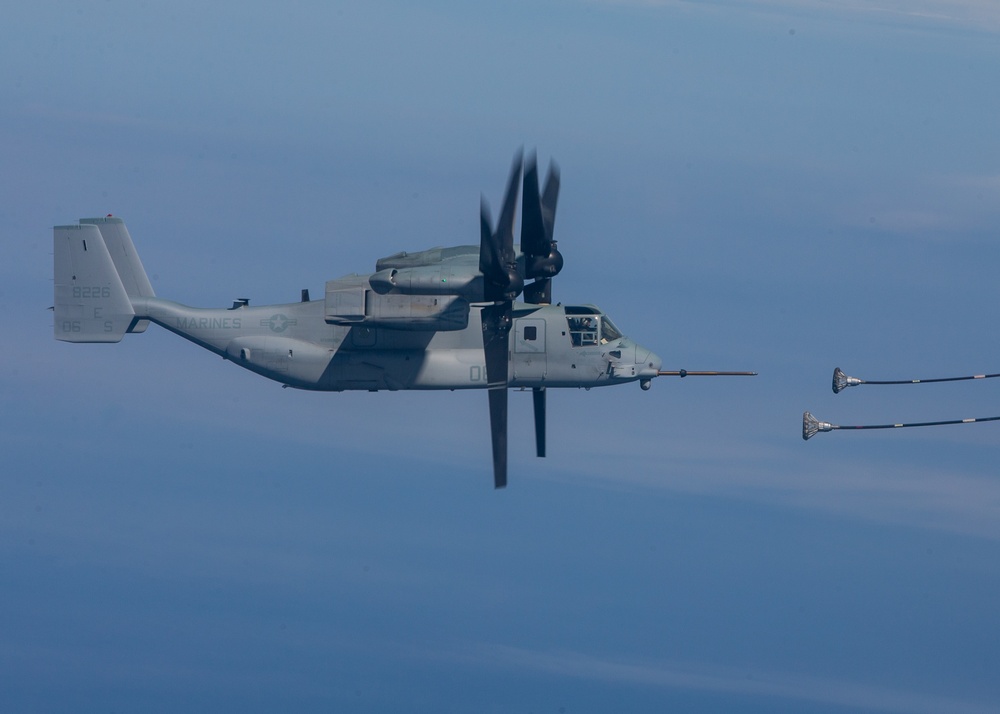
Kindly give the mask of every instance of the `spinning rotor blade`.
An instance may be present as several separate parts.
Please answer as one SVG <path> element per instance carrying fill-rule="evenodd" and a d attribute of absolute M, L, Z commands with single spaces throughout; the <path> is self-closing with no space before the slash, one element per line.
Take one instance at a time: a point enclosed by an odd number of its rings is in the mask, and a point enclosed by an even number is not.
<path fill-rule="evenodd" d="M 487 285 L 487 292 L 489 292 L 489 284 L 495 279 L 500 268 L 500 257 L 493 238 L 492 221 L 488 204 L 485 197 L 481 197 L 481 236 L 479 269 L 486 279 Z"/>
<path fill-rule="evenodd" d="M 512 303 L 508 301 L 481 308 L 483 339 L 488 387 L 495 489 L 505 488 L 507 482 L 508 365 L 509 335 L 512 318 Z"/>
<path fill-rule="evenodd" d="M 521 292 L 524 286 L 524 280 L 519 270 L 513 240 L 514 224 L 523 165 L 523 154 L 519 150 L 515 156 L 507 184 L 502 207 L 496 230 L 492 230 L 488 208 L 484 198 L 481 209 L 480 271 L 484 277 L 484 299 L 493 303 L 482 308 L 481 315 L 488 387 L 495 488 L 504 488 L 507 483 L 507 454 L 509 334 L 512 323 L 513 301 Z"/>
<path fill-rule="evenodd" d="M 508 391 L 505 387 L 494 390 L 489 390 L 489 403 L 491 426 L 494 478 L 494 485 L 495 489 L 505 488 L 507 484 L 507 421 Z"/>
<path fill-rule="evenodd" d="M 803 415 L 802 439 L 808 440 L 817 433 L 839 430 L 887 429 L 930 426 L 974 423 L 1000 420 L 1000 416 L 939 421 L 916 423 L 904 423 L 869 425 L 836 425 L 818 420 L 807 411 Z"/>
<path fill-rule="evenodd" d="M 529 304 L 544 305 L 552 303 L 551 280 L 562 268 L 563 260 L 552 237 L 559 186 L 558 168 L 551 162 L 543 196 L 539 191 L 537 162 L 535 154 L 531 152 L 525 163 L 523 183 L 523 211 L 521 227 L 521 249 L 523 257 L 525 277 L 535 279 L 523 288 L 524 301 Z M 544 457 L 546 453 L 546 394 L 544 388 L 532 388 L 537 457 Z"/>
<path fill-rule="evenodd" d="M 513 231 L 518 199 L 518 186 L 520 182 L 523 162 L 522 154 L 519 150 L 515 156 L 505 193 L 503 205 L 494 238 L 498 248 L 498 253 L 505 268 L 510 266 L 516 261 L 513 245 Z"/>
<path fill-rule="evenodd" d="M 492 231 L 492 223 L 485 198 L 481 207 L 480 271 L 484 277 L 484 299 L 493 303 L 482 308 L 481 314 L 489 398 L 495 488 L 504 488 L 507 483 L 507 454 L 509 333 L 512 324 L 513 300 L 524 290 L 526 303 L 551 303 L 551 278 L 561 270 L 563 260 L 552 237 L 559 186 L 558 170 L 553 163 L 547 178 L 544 194 L 539 196 L 537 167 L 534 155 L 529 156 L 526 168 L 520 150 L 515 156 L 496 229 Z M 537 456 L 545 456 L 545 389 L 534 388 L 533 395 Z M 519 270 L 513 242 L 513 234 L 522 169 L 524 169 L 524 213 L 521 231 L 521 248 L 524 259 L 524 271 Z M 525 290 L 524 277 L 534 278 L 534 282 Z"/>
<path fill-rule="evenodd" d="M 513 245 L 513 229 L 518 197 L 518 186 L 520 181 L 522 165 L 522 155 L 519 151 L 515 156 L 507 186 L 501 213 L 496 230 L 492 230 L 488 205 L 483 197 L 481 204 L 481 223 L 480 270 L 485 279 L 484 296 L 487 301 L 509 301 L 518 296 L 523 288 L 523 280 L 517 268 L 516 257 Z"/>
<path fill-rule="evenodd" d="M 551 162 L 543 194 L 539 194 L 537 165 L 535 157 L 532 153 L 526 161 L 523 185 L 524 207 L 521 230 L 521 250 L 523 255 L 525 278 L 533 278 L 534 282 L 525 287 L 525 302 L 532 304 L 551 304 L 551 278 L 560 272 L 564 262 L 553 236 L 555 213 L 560 183 L 558 168 Z"/>
<path fill-rule="evenodd" d="M 520 244 L 522 252 L 526 255 L 540 255 L 548 253 L 548 240 L 546 234 L 538 182 L 538 171 L 535 157 L 533 153 L 528 156 L 525 164 L 523 182 L 523 211 Z"/>
<path fill-rule="evenodd" d="M 532 389 L 536 444 L 536 453 L 537 457 L 546 457 L 546 392 L 545 388 L 536 388 Z"/>
<path fill-rule="evenodd" d="M 857 386 L 864 384 L 883 385 L 908 384 L 962 381 L 1000 377 L 1000 374 L 985 374 L 943 378 L 923 379 L 880 381 L 864 380 L 848 376 L 838 367 L 833 372 L 832 385 L 833 392 L 836 394 L 848 387 Z"/>
<path fill-rule="evenodd" d="M 560 175 L 558 167 L 554 162 L 550 162 L 549 170 L 547 175 L 545 187 L 541 202 L 543 221 L 545 225 L 545 232 L 546 240 L 550 243 L 555 243 L 553 236 L 555 216 L 560 184 Z"/>

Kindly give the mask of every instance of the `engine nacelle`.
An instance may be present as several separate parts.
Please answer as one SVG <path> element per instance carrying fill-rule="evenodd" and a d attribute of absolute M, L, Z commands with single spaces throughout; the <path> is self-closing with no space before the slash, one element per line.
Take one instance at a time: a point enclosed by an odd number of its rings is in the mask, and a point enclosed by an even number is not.
<path fill-rule="evenodd" d="M 465 329 L 468 324 L 470 305 L 469 300 L 457 295 L 426 295 L 394 293 L 382 294 L 362 285 L 346 286 L 340 281 L 331 281 L 327 286 L 324 317 L 327 323 L 345 326 L 360 326 L 409 331 L 453 331 Z"/>
<path fill-rule="evenodd" d="M 394 268 L 383 269 L 370 276 L 369 283 L 374 291 L 381 295 L 397 292 L 409 295 L 457 295 L 472 301 L 482 300 L 483 288 L 482 275 L 477 271 L 458 272 L 452 269 L 437 265 L 423 267 L 398 269 Z"/>
<path fill-rule="evenodd" d="M 439 247 L 417 252 L 401 252 L 379 259 L 376 263 L 376 271 L 393 268 L 402 269 L 437 265 L 444 261 L 465 256 L 479 256 L 479 246 L 456 246 L 454 247 Z"/>

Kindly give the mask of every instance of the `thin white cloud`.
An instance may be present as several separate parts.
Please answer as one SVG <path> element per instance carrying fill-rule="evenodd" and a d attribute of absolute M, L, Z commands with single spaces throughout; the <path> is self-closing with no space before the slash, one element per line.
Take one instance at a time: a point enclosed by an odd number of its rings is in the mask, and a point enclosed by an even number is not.
<path fill-rule="evenodd" d="M 453 653 L 454 658 L 478 663 L 557 676 L 667 689 L 680 689 L 714 693 L 747 695 L 817 703 L 830 706 L 857 708 L 883 712 L 906 712 L 910 714 L 981 714 L 996 710 L 992 705 L 945 696 L 804 674 L 719 666 L 700 663 L 599 657 L 572 651 L 544 651 L 500 645 L 483 645 L 466 653 Z"/>
<path fill-rule="evenodd" d="M 870 228 L 908 236 L 947 231 L 955 232 L 967 228 L 961 216 L 941 211 L 922 210 L 914 208 L 887 208 L 868 211 L 871 215 L 866 218 L 862 216 L 854 216 L 844 221 L 847 226 Z"/>
<path fill-rule="evenodd" d="M 842 224 L 847 227 L 872 229 L 912 237 L 946 235 L 951 239 L 959 238 L 966 233 L 976 235 L 995 226 L 997 217 L 997 206 L 1000 201 L 1000 176 L 991 174 L 957 174 L 918 177 L 907 185 L 897 186 L 890 192 L 880 193 L 878 188 L 864 187 L 873 193 L 841 208 Z"/>
<path fill-rule="evenodd" d="M 751 0 L 736 2 L 729 0 L 702 0 L 696 3 L 689 0 L 604 0 L 610 4 L 625 4 L 651 7 L 664 6 L 682 6 L 686 8 L 715 8 L 724 7 L 728 10 L 741 10 L 760 13 L 783 14 L 800 17 L 806 14 L 833 17 L 854 21 L 892 22 L 930 27 L 961 28 L 1000 33 L 1000 3 L 984 0 L 882 0 L 878 2 L 843 2 L 831 0 Z"/>
<path fill-rule="evenodd" d="M 974 191 L 977 198 L 987 199 L 993 202 L 1000 200 L 1000 174 L 969 174 L 965 175 L 952 175 L 943 177 L 941 181 L 945 184 L 964 189 Z"/>
<path fill-rule="evenodd" d="M 708 448 L 703 440 L 688 444 L 672 441 L 651 454 L 638 442 L 630 449 L 622 445 L 621 453 L 630 453 L 627 469 L 592 459 L 562 458 L 559 471 L 546 477 L 579 483 L 582 477 L 595 486 L 618 490 L 661 490 L 700 495 L 731 498 L 824 513 L 876 523 L 947 532 L 991 540 L 1000 540 L 1000 481 L 990 475 L 905 462 L 888 465 L 852 457 L 846 452 L 834 457 L 820 445 L 801 444 L 797 454 L 784 448 L 743 441 Z M 672 455 L 666 465 L 661 455 L 665 449 Z M 829 435 L 829 441 L 842 435 Z"/>

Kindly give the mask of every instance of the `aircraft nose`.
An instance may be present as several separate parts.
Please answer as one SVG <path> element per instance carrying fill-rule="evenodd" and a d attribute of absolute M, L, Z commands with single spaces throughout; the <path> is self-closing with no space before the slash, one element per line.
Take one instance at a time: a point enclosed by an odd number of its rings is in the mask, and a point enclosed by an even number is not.
<path fill-rule="evenodd" d="M 640 374 L 644 377 L 655 377 L 661 368 L 662 362 L 661 358 L 650 350 L 639 345 L 636 345 L 636 363 L 639 368 Z"/>

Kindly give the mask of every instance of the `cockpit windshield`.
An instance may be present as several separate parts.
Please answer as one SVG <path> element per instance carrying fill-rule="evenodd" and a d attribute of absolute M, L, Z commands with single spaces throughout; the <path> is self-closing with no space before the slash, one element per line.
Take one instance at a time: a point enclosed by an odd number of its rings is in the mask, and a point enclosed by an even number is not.
<path fill-rule="evenodd" d="M 593 346 L 606 344 L 620 339 L 624 336 L 607 316 L 596 313 L 592 314 L 578 315 L 568 314 L 567 318 L 570 336 L 573 347 Z M 567 313 L 571 312 L 567 308 Z"/>
<path fill-rule="evenodd" d="M 601 337 L 602 343 L 611 342 L 622 338 L 624 336 L 621 332 L 613 323 L 610 318 L 606 316 L 602 316 L 601 321 Z"/>

